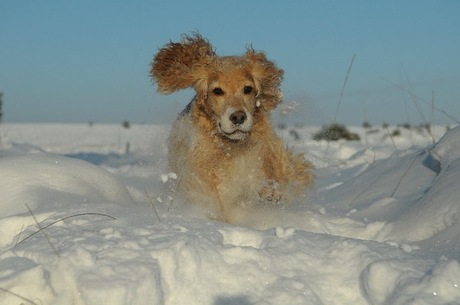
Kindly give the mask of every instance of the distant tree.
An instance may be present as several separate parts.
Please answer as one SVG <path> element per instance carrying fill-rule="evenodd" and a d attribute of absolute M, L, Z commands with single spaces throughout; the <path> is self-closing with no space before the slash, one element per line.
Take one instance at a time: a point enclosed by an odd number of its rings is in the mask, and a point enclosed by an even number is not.
<path fill-rule="evenodd" d="M 300 135 L 299 134 L 296 130 L 292 129 L 289 131 L 289 133 L 295 140 L 299 140 L 300 139 Z"/>
<path fill-rule="evenodd" d="M 412 127 L 410 123 L 403 123 L 401 126 L 406 129 L 411 129 Z"/>
<path fill-rule="evenodd" d="M 323 126 L 321 130 L 313 136 L 313 139 L 317 141 L 323 140 L 330 141 L 337 141 L 341 139 L 344 139 L 350 141 L 360 140 L 360 138 L 358 134 L 350 132 L 344 125 L 334 123 L 329 125 Z"/>
<path fill-rule="evenodd" d="M 284 123 L 279 123 L 278 125 L 278 129 L 279 129 L 283 130 L 287 128 L 287 125 Z"/>

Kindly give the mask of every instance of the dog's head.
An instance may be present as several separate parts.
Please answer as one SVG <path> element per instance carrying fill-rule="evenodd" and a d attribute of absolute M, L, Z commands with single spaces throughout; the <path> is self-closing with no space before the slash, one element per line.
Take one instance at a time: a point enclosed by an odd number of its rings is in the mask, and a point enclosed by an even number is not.
<path fill-rule="evenodd" d="M 254 114 L 261 109 L 268 112 L 274 109 L 281 100 L 280 86 L 282 81 L 283 71 L 277 68 L 273 62 L 269 61 L 263 53 L 248 49 L 244 56 L 228 56 L 220 57 L 216 55 L 211 45 L 199 35 L 185 36 L 180 43 L 170 43 L 163 48 L 159 50 L 152 63 L 151 76 L 157 82 L 159 92 L 168 94 L 181 89 L 192 87 L 196 92 L 196 101 L 198 107 L 213 123 L 214 128 L 222 135 L 232 140 L 240 140 L 245 139 L 252 129 L 254 121 Z"/>

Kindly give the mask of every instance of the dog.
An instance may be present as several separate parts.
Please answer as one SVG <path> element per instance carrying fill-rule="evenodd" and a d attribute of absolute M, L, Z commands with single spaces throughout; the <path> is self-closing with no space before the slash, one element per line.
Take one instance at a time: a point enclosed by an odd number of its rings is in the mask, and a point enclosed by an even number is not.
<path fill-rule="evenodd" d="M 236 222 L 242 210 L 262 205 L 286 202 L 303 195 L 312 182 L 311 164 L 301 155 L 292 153 L 276 134 L 270 122 L 270 114 L 282 100 L 280 88 L 284 72 L 272 62 L 268 60 L 263 52 L 257 52 L 251 47 L 241 56 L 218 56 L 209 42 L 198 34 L 182 36 L 181 42 L 170 42 L 160 49 L 152 61 L 150 74 L 160 93 L 169 94 L 182 89 L 193 88 L 197 94 L 175 121 L 170 134 L 168 146 L 169 163 L 172 171 L 177 174 L 177 188 L 184 194 L 187 201 L 202 206 L 211 218 L 227 222 Z"/>

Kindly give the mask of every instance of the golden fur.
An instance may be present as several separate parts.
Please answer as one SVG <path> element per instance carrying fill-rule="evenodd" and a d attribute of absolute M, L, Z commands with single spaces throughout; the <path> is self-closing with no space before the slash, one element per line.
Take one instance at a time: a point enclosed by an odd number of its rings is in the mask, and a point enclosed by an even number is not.
<path fill-rule="evenodd" d="M 283 72 L 261 52 L 249 48 L 243 56 L 217 56 L 209 42 L 198 35 L 184 36 L 180 43 L 171 42 L 157 52 L 152 63 L 151 76 L 158 86 L 158 91 L 167 94 L 190 87 L 196 91 L 196 96 L 175 122 L 169 140 L 169 160 L 171 168 L 177 175 L 179 189 L 183 190 L 188 201 L 202 205 L 215 218 L 230 222 L 235 221 L 241 210 L 265 202 L 289 201 L 293 195 L 301 196 L 308 185 L 312 184 L 311 165 L 300 155 L 294 155 L 274 132 L 270 122 L 269 114 L 281 101 L 280 88 Z"/>

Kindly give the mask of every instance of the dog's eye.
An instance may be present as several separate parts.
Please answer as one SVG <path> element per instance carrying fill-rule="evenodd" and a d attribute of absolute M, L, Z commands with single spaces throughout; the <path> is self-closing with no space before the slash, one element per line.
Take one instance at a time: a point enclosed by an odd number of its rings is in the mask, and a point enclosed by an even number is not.
<path fill-rule="evenodd" d="M 245 86 L 243 90 L 244 94 L 248 94 L 252 92 L 253 88 L 250 86 Z"/>
<path fill-rule="evenodd" d="M 224 94 L 224 92 L 220 87 L 216 87 L 217 88 L 213 89 L 212 93 L 213 91 L 214 94 L 219 96 Z"/>

